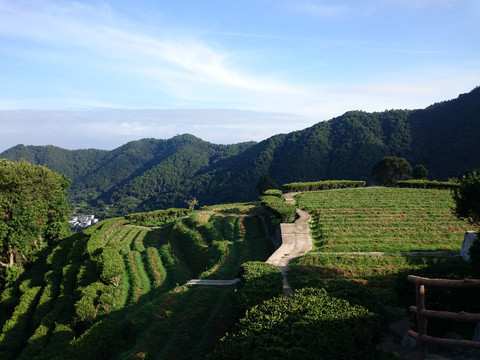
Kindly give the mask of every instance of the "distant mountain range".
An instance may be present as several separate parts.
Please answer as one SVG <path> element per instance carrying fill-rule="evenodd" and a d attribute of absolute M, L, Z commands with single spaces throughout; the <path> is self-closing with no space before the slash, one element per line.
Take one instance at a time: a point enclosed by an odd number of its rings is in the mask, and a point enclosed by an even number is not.
<path fill-rule="evenodd" d="M 196 197 L 200 205 L 253 200 L 257 199 L 257 184 L 262 176 L 267 175 L 279 185 L 290 182 L 335 179 L 365 180 L 372 183 L 370 173 L 374 164 L 384 156 L 405 157 L 412 166 L 422 164 L 428 169 L 430 179 L 444 180 L 457 176 L 468 168 L 480 168 L 480 86 L 468 93 L 460 95 L 457 99 L 441 102 L 420 110 L 394 110 L 370 113 L 359 111 L 348 112 L 343 115 L 302 130 L 273 136 L 259 143 L 251 142 L 228 145 L 216 145 L 187 134 L 177 136 L 167 140 L 145 139 L 130 142 L 112 151 L 91 149 L 81 150 L 67 150 L 52 146 L 31 146 L 17 145 L 0 154 L 0 158 L 14 160 L 25 159 L 64 174 L 71 179 L 70 200 L 78 212 L 94 212 L 102 217 L 172 207 L 186 207 L 185 201 Z"/>

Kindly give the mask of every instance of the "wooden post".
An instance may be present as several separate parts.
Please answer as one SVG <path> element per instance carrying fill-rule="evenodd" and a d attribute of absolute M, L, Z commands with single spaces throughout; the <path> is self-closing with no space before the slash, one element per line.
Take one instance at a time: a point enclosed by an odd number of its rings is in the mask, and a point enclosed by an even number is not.
<path fill-rule="evenodd" d="M 427 345 L 423 337 L 427 335 L 427 328 L 428 322 L 427 317 L 421 314 L 425 309 L 425 285 L 420 283 L 416 283 L 416 298 L 417 312 L 416 310 L 417 317 L 417 321 L 419 341 L 419 355 L 420 359 L 426 358 L 427 354 Z"/>

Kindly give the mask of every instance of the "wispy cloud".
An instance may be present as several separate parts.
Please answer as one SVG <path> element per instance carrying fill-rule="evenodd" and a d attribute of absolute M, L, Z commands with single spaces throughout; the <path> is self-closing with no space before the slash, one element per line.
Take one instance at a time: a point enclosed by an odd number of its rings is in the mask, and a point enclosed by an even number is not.
<path fill-rule="evenodd" d="M 290 3 L 289 2 L 289 6 L 296 10 L 296 11 L 310 15 L 325 17 L 335 17 L 346 14 L 351 10 L 347 5 L 332 4 L 332 2 L 316 1 L 295 1 Z"/>
<path fill-rule="evenodd" d="M 72 8 L 49 7 L 29 9 L 7 2 L 0 13 L 0 33 L 15 37 L 21 37 L 38 45 L 35 51 L 24 53 L 23 56 L 36 57 L 39 65 L 48 61 L 62 65 L 78 66 L 85 71 L 102 71 L 113 76 L 141 79 L 152 88 L 161 89 L 172 93 L 179 99 L 204 101 L 205 87 L 210 88 L 210 96 L 214 92 L 225 93 L 226 89 L 235 92 L 243 92 L 243 98 L 247 97 L 247 91 L 253 99 L 256 93 L 280 93 L 299 94 L 303 91 L 300 87 L 273 79 L 246 73 L 236 70 L 230 54 L 222 49 L 216 48 L 200 40 L 183 36 L 148 34 L 113 26 L 112 21 L 106 21 L 102 14 L 93 15 L 93 10 L 84 5 L 73 2 Z M 87 14 L 92 16 L 87 23 L 84 19 Z M 58 73 L 52 76 L 62 76 Z M 20 53 L 25 50 L 19 49 Z"/>

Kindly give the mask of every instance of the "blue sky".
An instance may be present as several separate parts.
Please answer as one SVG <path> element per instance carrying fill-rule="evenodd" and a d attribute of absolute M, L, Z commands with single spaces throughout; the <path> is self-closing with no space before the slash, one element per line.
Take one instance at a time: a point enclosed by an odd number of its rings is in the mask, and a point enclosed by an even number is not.
<path fill-rule="evenodd" d="M 190 133 L 216 143 L 232 143 L 251 140 L 260 141 L 274 134 L 301 129 L 351 110 L 375 111 L 422 108 L 436 102 L 451 99 L 480 85 L 480 0 L 359 0 L 343 1 L 299 0 L 238 0 L 126 1 L 0 0 L 0 152 L 18 143 L 40 145 L 51 144 L 71 149 L 92 147 L 111 149 L 128 141 L 145 137 L 168 138 L 177 134 Z"/>

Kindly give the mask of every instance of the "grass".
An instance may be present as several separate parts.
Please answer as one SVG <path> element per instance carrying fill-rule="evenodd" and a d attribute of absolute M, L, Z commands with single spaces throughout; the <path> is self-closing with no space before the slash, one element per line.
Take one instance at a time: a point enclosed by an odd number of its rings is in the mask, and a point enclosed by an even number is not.
<path fill-rule="evenodd" d="M 295 196 L 297 205 L 311 214 L 312 220 L 310 225 L 315 251 L 330 252 L 378 251 L 389 252 L 414 251 L 460 250 L 464 233 L 471 228 L 452 214 L 453 202 L 450 191 L 446 190 L 423 189 L 373 188 L 347 189 L 301 193 Z"/>

